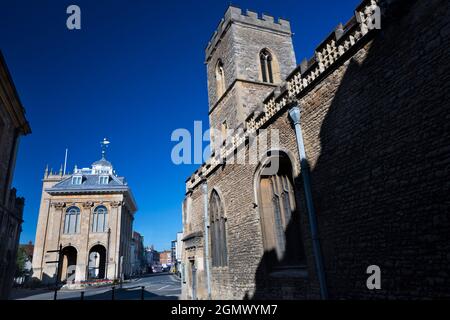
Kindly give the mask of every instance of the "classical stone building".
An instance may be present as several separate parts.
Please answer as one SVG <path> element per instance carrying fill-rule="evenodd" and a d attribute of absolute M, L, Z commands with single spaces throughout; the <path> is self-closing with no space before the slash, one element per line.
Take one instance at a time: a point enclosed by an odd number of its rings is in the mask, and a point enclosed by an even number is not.
<path fill-rule="evenodd" d="M 132 229 L 134 217 L 137 207 L 131 189 L 123 177 L 117 176 L 111 163 L 102 156 L 101 160 L 94 162 L 90 168 L 79 169 L 75 167 L 73 174 L 64 175 L 62 170 L 55 174 L 46 170 L 43 181 L 43 188 L 37 228 L 33 260 L 33 277 L 39 279 L 44 283 L 55 283 L 57 277 L 60 282 L 78 283 L 92 279 L 118 279 L 122 277 L 128 277 L 131 273 L 131 249 Z M 60 260 L 56 251 L 62 248 Z"/>
<path fill-rule="evenodd" d="M 13 282 L 13 278 L 16 266 L 15 262 L 17 253 L 21 228 L 24 204 L 24 199 L 16 196 L 16 190 L 11 188 L 20 136 L 29 134 L 31 131 L 29 124 L 25 116 L 25 111 L 21 103 L 12 79 L 3 56 L 0 51 L 0 299 L 7 299 Z"/>
<path fill-rule="evenodd" d="M 184 248 L 183 258 L 184 274 L 182 296 L 186 299 L 264 299 L 435 298 L 450 297 L 450 221 L 449 217 L 450 119 L 448 102 L 450 98 L 450 2 L 443 0 L 415 1 L 391 0 L 363 0 L 347 23 L 341 24 L 316 48 L 314 57 L 297 66 L 292 45 L 290 25 L 287 21 L 229 7 L 206 49 L 210 126 L 220 132 L 235 129 L 218 147 L 214 147 L 210 158 L 186 182 L 186 196 L 183 204 Z M 249 160 L 253 154 L 255 142 L 260 150 L 256 163 L 247 160 L 245 164 L 229 161 L 237 154 Z M 381 286 L 366 286 L 372 269 L 379 276 Z"/>

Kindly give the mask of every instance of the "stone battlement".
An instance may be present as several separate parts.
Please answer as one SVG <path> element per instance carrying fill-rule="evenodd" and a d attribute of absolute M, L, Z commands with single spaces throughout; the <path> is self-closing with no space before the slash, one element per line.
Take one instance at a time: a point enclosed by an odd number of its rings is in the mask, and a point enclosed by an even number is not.
<path fill-rule="evenodd" d="M 228 157 L 240 146 L 247 141 L 249 135 L 256 135 L 259 129 L 264 126 L 267 122 L 281 110 L 288 106 L 293 99 L 296 99 L 316 85 L 320 78 L 332 68 L 342 63 L 346 59 L 339 59 L 343 56 L 358 44 L 370 33 L 372 32 L 369 27 L 369 15 L 377 1 L 373 0 L 365 0 L 355 9 L 355 14 L 345 25 L 339 24 L 335 30 L 316 48 L 314 56 L 310 60 L 305 59 L 298 67 L 293 70 L 282 85 L 276 88 L 268 95 L 264 101 L 253 108 L 253 112 L 247 117 L 243 132 L 239 131 L 230 139 L 228 143 L 219 150 L 209 159 L 190 177 L 186 180 L 186 192 L 195 187 L 219 165 L 223 164 Z M 238 9 L 230 7 L 228 11 Z"/>
<path fill-rule="evenodd" d="M 210 61 L 209 60 L 215 50 L 223 35 L 233 22 L 247 25 L 251 25 L 277 32 L 288 34 L 291 34 L 290 22 L 281 18 L 276 19 L 272 16 L 263 14 L 259 15 L 255 12 L 248 10 L 244 12 L 240 8 L 229 6 L 218 27 L 209 41 L 205 51 L 206 57 L 206 61 Z"/>

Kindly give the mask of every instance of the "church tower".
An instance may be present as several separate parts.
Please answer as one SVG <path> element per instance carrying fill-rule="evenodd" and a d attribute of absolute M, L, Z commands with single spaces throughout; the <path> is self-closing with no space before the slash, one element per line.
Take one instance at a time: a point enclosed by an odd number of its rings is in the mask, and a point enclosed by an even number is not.
<path fill-rule="evenodd" d="M 275 20 L 272 16 L 264 15 L 260 18 L 257 13 L 249 11 L 243 12 L 238 8 L 230 6 L 227 10 L 224 17 L 212 37 L 206 49 L 206 59 L 208 86 L 210 127 L 223 132 L 227 129 L 236 129 L 242 124 L 255 106 L 259 103 L 295 69 L 296 61 L 292 41 L 292 35 L 289 22 L 282 19 Z"/>

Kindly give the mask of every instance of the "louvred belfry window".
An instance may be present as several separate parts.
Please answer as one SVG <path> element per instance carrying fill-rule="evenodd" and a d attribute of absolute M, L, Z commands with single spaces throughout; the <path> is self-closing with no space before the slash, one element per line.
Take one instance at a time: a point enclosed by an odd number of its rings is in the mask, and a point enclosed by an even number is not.
<path fill-rule="evenodd" d="M 263 49 L 260 53 L 260 62 L 261 68 L 262 80 L 263 82 L 274 83 L 273 70 L 273 64 L 272 66 L 273 60 L 272 56 L 270 53 L 267 49 Z"/>

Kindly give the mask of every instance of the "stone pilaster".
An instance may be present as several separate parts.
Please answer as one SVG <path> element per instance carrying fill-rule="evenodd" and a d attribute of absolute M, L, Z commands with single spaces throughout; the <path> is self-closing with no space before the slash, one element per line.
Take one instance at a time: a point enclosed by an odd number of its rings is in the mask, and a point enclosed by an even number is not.
<path fill-rule="evenodd" d="M 115 278 L 119 278 L 120 248 L 120 236 L 119 238 L 121 227 L 121 208 L 124 202 L 120 201 L 114 201 L 110 203 L 111 209 L 111 215 L 109 221 L 109 225 L 111 229 L 111 236 L 109 240 L 108 267 L 108 277 Z"/>
<path fill-rule="evenodd" d="M 94 203 L 90 201 L 82 203 L 82 207 L 80 229 L 80 233 L 87 235 L 86 238 L 81 244 L 79 250 L 77 258 L 77 262 L 75 280 L 77 282 L 83 281 L 87 279 L 87 270 L 89 255 L 89 243 L 90 223 L 92 215 L 92 208 Z"/>

